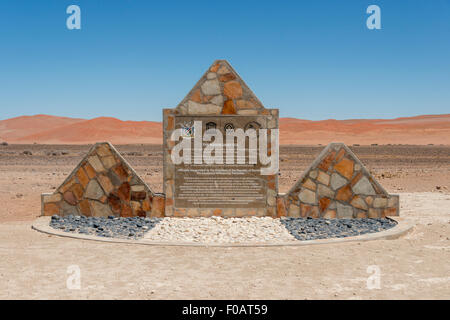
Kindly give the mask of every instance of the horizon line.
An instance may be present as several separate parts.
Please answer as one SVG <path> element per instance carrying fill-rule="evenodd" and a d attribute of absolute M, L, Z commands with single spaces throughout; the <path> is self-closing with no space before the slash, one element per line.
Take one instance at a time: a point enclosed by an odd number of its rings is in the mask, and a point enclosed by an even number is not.
<path fill-rule="evenodd" d="M 0 122 L 10 120 L 29 117 L 29 118 L 36 117 L 49 117 L 70 119 L 74 120 L 87 121 L 99 119 L 109 119 L 118 120 L 124 122 L 147 122 L 162 123 L 162 121 L 150 120 L 124 120 L 120 118 L 111 116 L 101 116 L 90 118 L 84 118 L 64 116 L 49 114 L 43 114 L 39 113 L 37 114 L 16 116 L 11 118 L 0 119 Z M 391 118 L 392 117 L 384 118 L 355 118 L 339 119 L 331 118 L 316 120 L 292 117 L 279 117 L 279 119 L 291 119 L 309 121 L 314 122 L 335 120 L 333 121 L 367 120 L 394 120 L 408 118 L 428 117 L 439 116 L 450 116 L 450 113 L 440 113 L 438 114 L 419 114 L 408 116 L 402 116 Z"/>

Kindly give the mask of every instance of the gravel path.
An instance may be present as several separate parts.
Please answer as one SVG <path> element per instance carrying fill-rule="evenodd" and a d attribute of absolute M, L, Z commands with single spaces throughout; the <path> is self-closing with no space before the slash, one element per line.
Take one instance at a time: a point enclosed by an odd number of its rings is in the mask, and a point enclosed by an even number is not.
<path fill-rule="evenodd" d="M 397 223 L 392 219 L 331 219 L 289 218 L 275 219 L 268 217 L 234 218 L 223 218 L 219 217 L 201 218 L 146 218 L 140 217 L 124 218 L 110 217 L 106 218 L 77 216 L 69 216 L 65 217 L 53 216 L 50 223 L 50 227 L 68 232 L 125 239 L 138 239 L 142 238 L 158 242 L 183 242 L 206 243 L 277 243 L 294 242 L 300 240 L 310 240 L 332 238 L 340 238 L 382 231 L 394 227 Z"/>

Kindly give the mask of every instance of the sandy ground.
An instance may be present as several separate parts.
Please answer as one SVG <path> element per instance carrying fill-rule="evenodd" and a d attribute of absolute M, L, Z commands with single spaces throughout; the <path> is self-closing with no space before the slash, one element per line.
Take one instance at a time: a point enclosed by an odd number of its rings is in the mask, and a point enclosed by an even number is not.
<path fill-rule="evenodd" d="M 354 147 L 354 151 L 389 191 L 401 194 L 401 216 L 417 224 L 414 231 L 401 239 L 341 244 L 299 247 L 249 248 L 155 247 L 104 243 L 63 238 L 39 233 L 30 229 L 32 220 L 39 215 L 40 193 L 50 191 L 58 186 L 86 152 L 88 146 L 14 146 L 0 147 L 0 257 L 0 299 L 78 299 L 82 298 L 145 299 L 431 299 L 450 299 L 450 196 L 449 192 L 450 170 L 450 146 L 388 146 Z M 118 146 L 120 150 L 144 179 L 157 191 L 161 191 L 162 163 L 160 146 Z M 284 147 L 281 151 L 280 191 L 286 191 L 323 147 Z M 81 290 L 67 289 L 68 266 L 79 266 L 81 273 Z M 373 270 L 379 270 L 380 289 L 369 289 L 366 283 L 377 276 Z M 24 156 L 22 151 L 31 151 L 31 156 Z"/>

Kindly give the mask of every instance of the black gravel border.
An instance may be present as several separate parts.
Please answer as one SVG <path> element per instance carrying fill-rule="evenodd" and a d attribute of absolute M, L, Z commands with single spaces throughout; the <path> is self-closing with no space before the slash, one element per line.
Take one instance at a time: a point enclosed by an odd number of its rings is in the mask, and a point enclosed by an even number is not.
<path fill-rule="evenodd" d="M 341 238 L 355 236 L 387 230 L 397 225 L 397 222 L 388 218 L 373 218 L 351 219 L 314 219 L 309 217 L 307 218 L 293 218 L 282 218 L 281 222 L 286 228 L 296 239 L 301 241 L 308 240 L 326 239 L 333 238 Z"/>
<path fill-rule="evenodd" d="M 161 220 L 161 218 L 155 218 L 133 217 L 121 218 L 112 216 L 106 217 L 95 217 L 77 216 L 71 215 L 63 217 L 56 215 L 52 216 L 49 224 L 52 228 L 67 232 L 89 235 L 94 235 L 102 237 L 106 237 L 126 239 L 141 239 L 145 233 L 155 227 Z"/>

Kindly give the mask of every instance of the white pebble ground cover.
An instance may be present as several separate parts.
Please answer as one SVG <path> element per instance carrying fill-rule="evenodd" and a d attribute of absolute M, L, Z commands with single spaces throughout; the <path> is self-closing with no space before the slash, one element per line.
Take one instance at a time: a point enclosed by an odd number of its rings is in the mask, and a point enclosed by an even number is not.
<path fill-rule="evenodd" d="M 187 242 L 210 243 L 263 243 L 267 242 L 274 243 L 293 242 L 297 241 L 282 224 L 279 219 L 275 219 L 267 217 L 233 218 L 209 217 L 211 218 L 164 218 L 153 228 L 144 235 L 145 239 L 161 242 Z"/>

